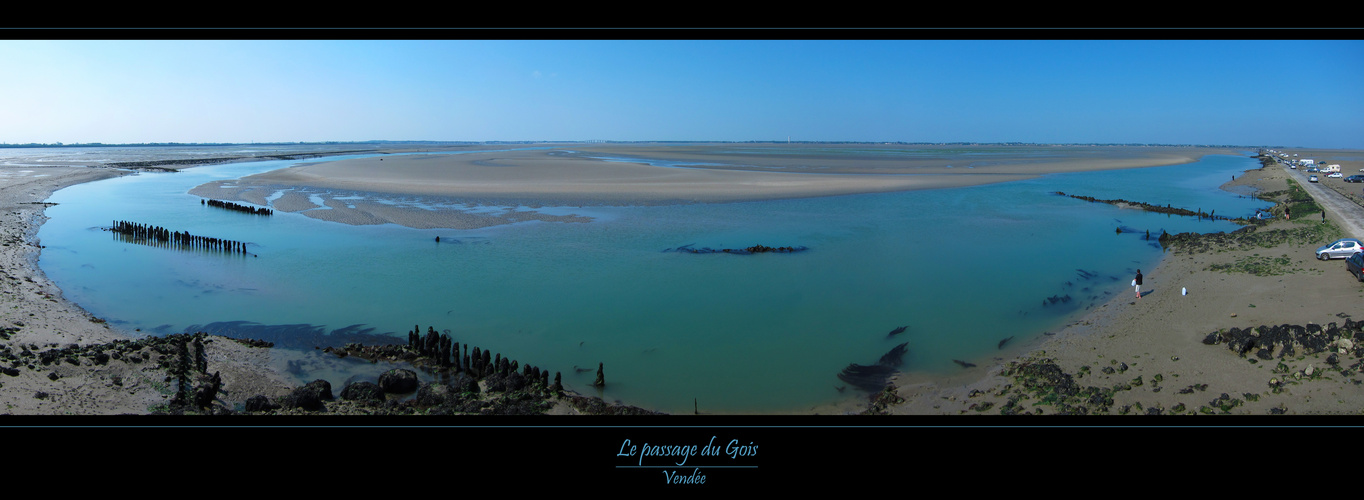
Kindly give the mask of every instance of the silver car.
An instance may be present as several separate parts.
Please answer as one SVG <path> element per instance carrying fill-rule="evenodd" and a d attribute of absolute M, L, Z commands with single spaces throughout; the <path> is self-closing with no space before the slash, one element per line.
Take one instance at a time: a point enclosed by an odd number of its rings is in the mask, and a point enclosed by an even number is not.
<path fill-rule="evenodd" d="M 1328 260 L 1336 258 L 1347 258 L 1364 250 L 1364 245 L 1362 245 L 1360 240 L 1353 238 L 1347 238 L 1338 240 L 1330 244 L 1322 246 L 1316 250 L 1316 255 L 1319 260 Z"/>

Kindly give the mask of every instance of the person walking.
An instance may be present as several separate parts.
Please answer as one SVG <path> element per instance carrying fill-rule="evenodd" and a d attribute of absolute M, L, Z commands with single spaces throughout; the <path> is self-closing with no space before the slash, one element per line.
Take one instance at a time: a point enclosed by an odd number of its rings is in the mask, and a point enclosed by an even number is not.
<path fill-rule="evenodd" d="M 1143 283 L 1143 276 L 1140 269 L 1138 269 L 1134 280 L 1136 297 L 1139 301 L 1141 298 L 1141 287 Z"/>

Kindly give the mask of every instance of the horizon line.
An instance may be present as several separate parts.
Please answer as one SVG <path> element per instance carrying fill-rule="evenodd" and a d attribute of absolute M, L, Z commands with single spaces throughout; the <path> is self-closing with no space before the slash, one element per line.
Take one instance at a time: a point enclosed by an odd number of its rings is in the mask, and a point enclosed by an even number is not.
<path fill-rule="evenodd" d="M 94 142 L 84 143 L 11 143 L 0 142 L 0 148 L 77 147 L 122 147 L 203 146 L 276 145 L 413 144 L 624 144 L 657 143 L 744 144 L 860 144 L 903 145 L 1030 145 L 1053 146 L 1118 146 L 1173 147 L 1246 148 L 1339 149 L 1348 150 L 1353 148 L 1270 145 L 1173 143 L 1109 142 L 1037 142 L 1015 141 L 863 141 L 841 140 L 799 140 L 774 139 L 770 140 L 539 140 L 490 140 L 480 141 L 458 140 L 372 140 L 350 141 L 279 141 L 257 142 L 159 142 L 113 143 Z"/>

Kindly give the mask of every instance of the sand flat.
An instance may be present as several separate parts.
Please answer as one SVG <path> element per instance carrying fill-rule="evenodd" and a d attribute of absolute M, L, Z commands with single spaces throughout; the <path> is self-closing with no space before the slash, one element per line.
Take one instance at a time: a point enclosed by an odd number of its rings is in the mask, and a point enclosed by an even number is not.
<path fill-rule="evenodd" d="M 770 146 L 756 149 L 758 154 L 726 152 L 728 146 L 659 147 L 575 148 L 570 155 L 563 150 L 531 150 L 443 155 L 413 155 L 364 158 L 302 165 L 251 176 L 235 181 L 241 186 L 266 184 L 415 195 L 513 199 L 547 199 L 602 203 L 725 202 L 957 187 L 1016 180 L 1049 173 L 1165 165 L 1191 162 L 1205 154 L 1229 152 L 1209 149 L 1158 148 L 1110 150 L 1082 149 L 1053 151 L 1043 155 L 1030 151 L 989 155 L 969 166 L 945 157 L 953 151 L 927 157 L 896 153 L 808 154 L 787 154 L 790 150 Z M 684 168 L 643 164 L 645 158 L 707 164 Z M 640 163 L 598 160 L 591 157 L 639 158 Z"/>

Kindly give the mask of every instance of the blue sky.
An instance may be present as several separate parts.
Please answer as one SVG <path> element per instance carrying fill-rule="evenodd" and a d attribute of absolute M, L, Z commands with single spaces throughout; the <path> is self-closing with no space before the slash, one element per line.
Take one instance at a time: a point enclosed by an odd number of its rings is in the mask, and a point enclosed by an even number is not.
<path fill-rule="evenodd" d="M 265 142 L 383 140 L 517 141 L 522 140 L 786 140 L 843 141 L 1234 144 L 1364 149 L 1364 41 L 1189 40 L 978 40 L 707 40 L 213 41 L 40 41 L 0 40 L 0 143 Z"/>

